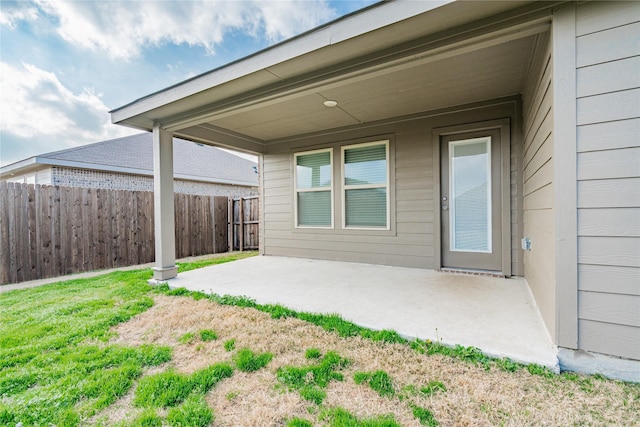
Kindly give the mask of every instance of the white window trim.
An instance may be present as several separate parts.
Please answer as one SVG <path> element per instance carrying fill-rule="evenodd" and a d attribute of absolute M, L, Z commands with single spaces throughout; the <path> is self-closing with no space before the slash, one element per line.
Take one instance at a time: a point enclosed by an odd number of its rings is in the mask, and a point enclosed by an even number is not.
<path fill-rule="evenodd" d="M 390 200 L 390 171 L 389 144 L 389 139 L 342 146 L 341 149 L 341 189 L 342 211 L 342 228 L 348 230 L 368 230 L 387 231 L 391 229 Z M 345 170 L 345 151 L 354 148 L 358 148 L 377 145 L 385 144 L 386 168 L 386 179 L 385 183 L 377 184 L 353 185 L 346 185 L 345 182 L 346 175 Z M 346 226 L 346 191 L 352 189 L 371 189 L 374 188 L 386 188 L 386 227 L 376 227 Z"/>
<path fill-rule="evenodd" d="M 321 149 L 294 153 L 293 163 L 294 171 L 293 169 L 294 183 L 294 227 L 297 229 L 334 229 L 334 175 L 333 171 L 334 167 L 333 162 L 333 148 L 328 148 L 326 149 Z M 320 153 L 329 151 L 330 157 L 331 181 L 331 185 L 327 187 L 307 188 L 299 189 L 297 183 L 297 158 L 301 156 Z M 331 224 L 328 226 L 320 226 L 300 225 L 298 222 L 298 193 L 307 192 L 315 192 L 326 191 L 330 190 L 330 196 L 331 206 L 330 210 L 331 214 Z"/>

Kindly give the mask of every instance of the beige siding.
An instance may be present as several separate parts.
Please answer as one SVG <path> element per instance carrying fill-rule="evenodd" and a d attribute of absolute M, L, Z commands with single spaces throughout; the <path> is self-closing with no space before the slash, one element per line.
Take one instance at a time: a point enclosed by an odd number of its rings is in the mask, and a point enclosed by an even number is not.
<path fill-rule="evenodd" d="M 556 328 L 555 247 L 554 196 L 554 164 L 553 153 L 554 149 L 552 104 L 553 100 L 551 50 L 550 33 L 544 33 L 537 37 L 535 51 L 525 83 L 523 94 L 524 163 L 524 235 L 530 238 L 532 243 L 532 250 L 524 254 L 524 275 L 533 293 L 545 323 L 549 331 L 554 335 Z"/>
<path fill-rule="evenodd" d="M 511 99 L 487 102 L 484 108 L 468 109 L 464 112 L 453 109 L 424 114 L 416 117 L 390 121 L 384 124 L 365 126 L 330 134 L 281 142 L 271 148 L 264 158 L 264 252 L 268 255 L 294 256 L 423 268 L 435 268 L 435 256 L 440 249 L 434 246 L 434 181 L 434 143 L 431 132 L 435 128 L 511 117 L 512 127 L 520 124 L 516 117 L 518 98 Z M 391 215 L 391 231 L 342 230 L 339 173 L 340 156 L 338 146 L 356 142 L 373 141 L 389 138 L 392 171 L 390 192 L 392 196 Z M 334 146 L 334 176 L 335 230 L 294 229 L 292 156 L 295 152 Z M 523 185 L 512 181 L 512 241 L 520 243 L 522 224 L 522 200 L 518 191 Z M 512 160 L 511 173 L 514 180 L 520 179 L 523 169 L 515 156 L 521 155 L 521 140 L 514 136 L 512 140 Z M 522 274 L 521 251 L 516 247 L 513 251 L 512 264 L 513 274 Z"/>
<path fill-rule="evenodd" d="M 579 347 L 585 350 L 640 360 L 640 2 L 623 2 L 618 3 L 586 3 L 578 6 L 576 18 L 577 102 L 577 181 L 578 197 Z"/>

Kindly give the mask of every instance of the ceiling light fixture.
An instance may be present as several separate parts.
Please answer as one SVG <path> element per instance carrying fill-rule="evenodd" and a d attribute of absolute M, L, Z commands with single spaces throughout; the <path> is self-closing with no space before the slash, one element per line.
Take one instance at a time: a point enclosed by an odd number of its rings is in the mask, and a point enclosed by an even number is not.
<path fill-rule="evenodd" d="M 332 108 L 338 105 L 337 101 L 333 100 L 327 100 L 323 102 L 326 107 Z"/>

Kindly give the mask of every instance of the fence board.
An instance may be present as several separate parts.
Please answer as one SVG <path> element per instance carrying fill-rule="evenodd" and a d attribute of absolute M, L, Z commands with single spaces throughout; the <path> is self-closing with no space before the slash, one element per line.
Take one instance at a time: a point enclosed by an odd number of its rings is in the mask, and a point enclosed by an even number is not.
<path fill-rule="evenodd" d="M 228 209 L 229 203 L 228 198 L 219 196 L 213 198 L 212 207 L 213 212 L 212 217 L 213 217 L 214 241 L 213 243 L 214 247 L 214 253 L 221 253 L 229 250 L 229 245 L 227 236 L 228 232 Z"/>
<path fill-rule="evenodd" d="M 18 263 L 19 260 L 24 260 L 24 251 L 23 247 L 25 242 L 23 238 L 24 235 L 23 230 L 24 215 L 21 214 L 22 202 L 22 190 L 20 186 L 14 186 L 14 192 L 13 197 L 14 201 L 13 205 L 16 218 L 15 222 L 14 239 L 16 243 L 16 252 L 15 261 L 17 269 L 17 280 L 21 281 L 25 281 L 24 272 L 24 266 L 22 263 Z"/>
<path fill-rule="evenodd" d="M 43 205 L 41 202 L 42 193 L 40 190 L 40 185 L 36 185 L 34 188 L 34 205 L 32 211 L 34 218 L 33 225 L 35 228 L 35 247 L 42 248 L 42 251 L 36 252 L 34 247 L 31 251 L 32 256 L 35 256 L 35 265 L 36 269 L 35 274 L 36 277 L 42 277 L 42 272 L 43 256 L 45 252 L 45 248 L 42 241 L 44 234 L 40 228 L 42 223 L 38 220 L 37 216 L 42 214 L 41 210 Z"/>
<path fill-rule="evenodd" d="M 103 199 L 103 190 L 96 189 L 94 193 L 95 219 L 95 232 L 96 256 L 95 262 L 97 267 L 98 266 L 106 264 L 105 251 L 105 247 L 104 216 L 103 208 L 104 210 Z"/>
<path fill-rule="evenodd" d="M 137 197 L 130 197 L 130 201 L 127 207 L 128 232 L 129 236 L 130 248 L 129 254 L 128 263 L 132 265 L 136 264 L 140 258 L 139 253 L 139 245 L 137 229 L 138 225 L 137 220 Z"/>
<path fill-rule="evenodd" d="M 60 196 L 60 187 L 48 187 L 50 195 L 51 207 L 51 217 L 49 221 L 49 226 L 51 238 L 51 263 L 45 277 L 53 277 L 57 272 L 61 272 L 60 264 L 61 250 L 61 239 L 60 235 L 61 231 L 60 212 L 61 201 Z"/>
<path fill-rule="evenodd" d="M 2 210 L 0 213 L 0 283 L 6 283 L 10 281 L 10 277 L 9 272 L 11 267 L 9 256 L 10 251 L 9 246 L 9 226 L 8 222 L 9 220 L 8 215 L 5 215 L 5 209 L 8 209 L 8 186 L 6 182 L 0 182 L 0 207 Z"/>
<path fill-rule="evenodd" d="M 69 188 L 61 187 L 59 188 L 60 202 L 60 210 L 58 219 L 60 227 L 59 239 L 60 245 L 60 249 L 58 261 L 59 265 L 58 271 L 62 274 L 68 274 L 67 265 L 70 259 L 70 251 L 69 247 L 70 235 L 70 211 L 68 203 L 69 197 Z"/>
<path fill-rule="evenodd" d="M 9 217 L 8 237 L 9 245 L 9 267 L 10 279 L 13 283 L 18 281 L 18 266 L 16 261 L 17 249 L 18 247 L 16 237 L 16 220 L 18 217 L 16 216 L 14 184 L 8 184 L 7 205 Z"/>
<path fill-rule="evenodd" d="M 38 254 L 36 250 L 37 246 L 37 237 L 36 212 L 35 189 L 35 185 L 31 185 L 22 188 L 27 191 L 28 215 L 24 215 L 27 219 L 27 229 L 29 242 L 27 250 L 28 252 L 29 268 L 28 275 L 30 279 L 38 277 L 37 260 L 37 256 Z"/>

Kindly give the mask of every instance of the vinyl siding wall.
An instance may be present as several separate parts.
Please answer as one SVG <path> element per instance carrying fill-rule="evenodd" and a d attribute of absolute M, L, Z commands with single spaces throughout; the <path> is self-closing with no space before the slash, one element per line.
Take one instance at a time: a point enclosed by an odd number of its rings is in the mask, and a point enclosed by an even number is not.
<path fill-rule="evenodd" d="M 6 179 L 7 182 L 14 182 L 32 184 L 47 185 L 51 185 L 52 177 L 52 169 L 53 168 L 49 167 L 44 169 L 20 175 L 12 176 Z"/>
<path fill-rule="evenodd" d="M 511 118 L 512 130 L 519 125 L 516 112 L 520 99 L 509 98 L 467 107 L 436 111 L 375 125 L 365 126 L 308 137 L 279 141 L 271 146 L 263 158 L 264 254 L 290 256 L 424 268 L 436 268 L 434 256 L 440 249 L 434 247 L 434 181 L 434 145 L 439 141 L 432 141 L 432 132 L 434 128 L 505 118 Z M 391 231 L 354 230 L 341 230 L 340 145 L 390 139 L 391 174 L 390 179 L 391 209 Z M 334 230 L 298 229 L 294 228 L 293 153 L 334 146 Z M 516 182 L 512 184 L 513 241 L 519 241 L 521 226 L 517 221 L 522 216 L 518 214 L 519 199 Z M 515 257 L 512 261 L 513 275 L 522 274 L 522 261 Z M 512 151 L 518 152 L 515 146 L 522 143 L 518 137 L 512 137 Z M 512 167 L 512 175 L 517 178 L 520 170 L 517 161 Z"/>
<path fill-rule="evenodd" d="M 532 243 L 532 250 L 524 253 L 524 275 L 530 287 L 547 328 L 553 336 L 556 329 L 555 244 L 554 195 L 554 174 L 553 153 L 554 149 L 553 128 L 553 99 L 550 33 L 543 33 L 537 36 L 534 52 L 523 90 L 523 128 L 524 150 L 523 165 L 524 177 L 523 181 L 524 235 L 530 238 Z"/>
<path fill-rule="evenodd" d="M 640 2 L 623 2 L 619 3 L 588 3 L 579 5 L 576 14 L 577 140 L 578 254 L 578 317 L 579 345 L 581 349 L 633 359 L 640 360 Z"/>

